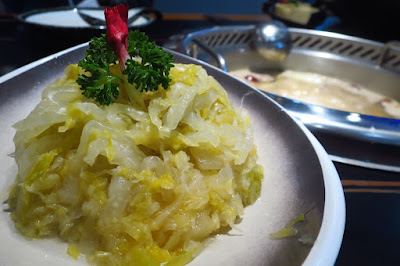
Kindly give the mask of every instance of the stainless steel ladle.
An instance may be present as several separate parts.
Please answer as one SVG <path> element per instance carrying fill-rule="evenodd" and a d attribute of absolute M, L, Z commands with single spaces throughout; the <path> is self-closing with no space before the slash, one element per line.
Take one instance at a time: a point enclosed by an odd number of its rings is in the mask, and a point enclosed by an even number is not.
<path fill-rule="evenodd" d="M 292 46 L 290 33 L 288 28 L 281 22 L 274 20 L 269 20 L 271 21 L 264 22 L 255 26 L 252 32 L 252 43 L 253 49 L 257 51 L 265 60 L 265 67 L 268 69 L 273 71 L 282 69 L 283 63 L 290 51 Z M 225 59 L 222 54 L 216 51 L 199 38 L 194 38 L 190 41 L 211 56 L 217 63 L 218 67 L 227 73 L 228 69 Z M 195 57 L 197 55 L 191 55 Z"/>
<path fill-rule="evenodd" d="M 291 48 L 291 39 L 289 30 L 287 26 L 280 22 L 276 20 L 272 20 L 256 25 L 254 32 L 254 45 L 259 54 L 265 58 L 272 65 L 280 65 L 285 59 L 289 53 Z"/>

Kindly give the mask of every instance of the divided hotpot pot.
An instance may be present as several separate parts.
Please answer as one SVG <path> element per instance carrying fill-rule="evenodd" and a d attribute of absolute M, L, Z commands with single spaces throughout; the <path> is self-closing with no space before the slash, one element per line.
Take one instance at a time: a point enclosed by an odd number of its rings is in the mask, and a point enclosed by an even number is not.
<path fill-rule="evenodd" d="M 285 61 L 281 65 L 282 69 L 312 72 L 354 82 L 396 100 L 400 101 L 400 48 L 397 41 L 385 44 L 364 39 L 335 33 L 303 29 L 289 28 L 292 41 L 292 49 Z M 400 120 L 372 116 L 341 111 L 311 104 L 265 92 L 309 128 L 322 144 L 334 161 L 365 167 L 396 172 L 400 172 Z M 254 26 L 228 26 L 211 28 L 189 34 L 183 39 L 181 48 L 186 54 L 230 71 L 245 67 L 261 69 L 268 66 L 268 62 L 255 51 L 253 44 Z"/>

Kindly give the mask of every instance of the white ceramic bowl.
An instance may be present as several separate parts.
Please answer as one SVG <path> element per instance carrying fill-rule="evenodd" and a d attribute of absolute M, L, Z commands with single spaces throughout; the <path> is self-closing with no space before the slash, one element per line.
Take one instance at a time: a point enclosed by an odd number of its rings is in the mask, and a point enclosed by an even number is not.
<path fill-rule="evenodd" d="M 323 148 L 309 131 L 301 124 L 295 120 L 279 105 L 263 94 L 234 78 L 211 66 L 183 55 L 174 53 L 177 62 L 200 64 L 207 70 L 208 74 L 214 76 L 228 92 L 230 98 L 237 107 L 241 106 L 247 109 L 254 126 L 256 144 L 258 148 L 259 162 L 264 167 L 265 177 L 260 198 L 253 205 L 246 207 L 242 221 L 227 234 L 216 236 L 208 247 L 192 261 L 192 265 L 333 265 L 340 249 L 345 223 L 345 207 L 344 196 L 340 180 L 332 162 Z M 87 44 L 82 44 L 25 66 L 0 78 L 0 177 L 0 198 L 3 202 L 7 197 L 7 188 L 13 183 L 17 170 L 14 159 L 7 155 L 14 151 L 13 137 L 15 133 L 11 126 L 16 122 L 26 117 L 39 101 L 43 88 L 57 78 L 63 76 L 63 70 L 69 63 L 77 63 L 82 57 Z M 82 255 L 77 262 L 66 254 L 66 244 L 54 239 L 29 241 L 18 234 L 7 212 L 0 212 L 0 265 L 84 265 L 86 261 Z M 306 221 L 298 224 L 299 236 L 280 240 L 272 240 L 268 235 L 279 230 L 291 220 L 297 217 L 302 213 L 306 213 Z M 315 239 L 314 245 L 303 244 L 298 241 L 306 238 Z"/>

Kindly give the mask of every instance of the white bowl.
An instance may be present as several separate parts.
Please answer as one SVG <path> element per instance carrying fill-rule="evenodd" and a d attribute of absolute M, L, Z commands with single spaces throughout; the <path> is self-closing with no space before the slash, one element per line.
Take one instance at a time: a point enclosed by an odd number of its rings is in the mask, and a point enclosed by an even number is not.
<path fill-rule="evenodd" d="M 344 196 L 340 180 L 332 162 L 323 148 L 312 134 L 301 124 L 295 120 L 279 105 L 266 96 L 242 82 L 207 64 L 173 52 L 177 62 L 200 64 L 207 70 L 208 74 L 214 76 L 228 92 L 230 98 L 237 107 L 241 106 L 247 109 L 254 126 L 256 144 L 258 148 L 259 162 L 264 168 L 265 177 L 260 198 L 253 205 L 246 207 L 242 221 L 227 234 L 217 235 L 206 249 L 192 261 L 192 265 L 333 265 L 339 252 L 344 231 L 345 219 L 345 207 Z M 0 198 L 3 202 L 7 197 L 7 188 L 13 183 L 17 170 L 14 159 L 7 155 L 15 151 L 12 139 L 15 133 L 11 126 L 16 122 L 26 117 L 39 101 L 43 88 L 57 78 L 62 76 L 65 66 L 71 63 L 77 63 L 82 57 L 87 44 L 83 44 L 45 58 L 25 66 L 0 78 L 0 119 L 1 123 L 0 136 Z M 67 245 L 54 239 L 28 241 L 17 233 L 8 213 L 0 212 L 0 265 L 82 265 L 86 263 L 83 255 L 76 261 L 66 254 Z M 278 240 L 271 239 L 269 235 L 281 229 L 291 220 L 297 217 L 302 213 L 306 213 L 306 221 L 298 224 L 299 236 Z M 302 244 L 299 240 L 309 238 L 316 240 L 313 245 Z"/>

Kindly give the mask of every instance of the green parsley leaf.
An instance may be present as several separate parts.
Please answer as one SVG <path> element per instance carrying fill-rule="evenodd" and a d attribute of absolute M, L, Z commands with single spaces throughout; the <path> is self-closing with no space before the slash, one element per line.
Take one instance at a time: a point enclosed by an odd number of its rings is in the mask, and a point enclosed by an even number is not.
<path fill-rule="evenodd" d="M 118 98 L 119 94 L 121 78 L 118 77 L 110 72 L 110 65 L 117 63 L 117 57 L 111 48 L 107 43 L 105 33 L 100 37 L 96 37 L 91 40 L 88 48 L 85 53 L 85 59 L 79 60 L 78 66 L 82 67 L 85 71 L 91 73 L 89 74 L 85 73 L 78 76 L 77 83 L 80 85 L 84 95 L 88 98 L 93 98 L 102 105 L 108 105 L 114 102 L 114 99 Z"/>
<path fill-rule="evenodd" d="M 174 60 L 172 55 L 156 45 L 154 42 L 149 42 L 148 37 L 137 30 L 129 33 L 128 40 L 128 53 L 132 57 L 125 62 L 126 68 L 123 72 L 127 77 L 127 82 L 134 85 L 135 89 L 148 91 L 157 90 L 160 84 L 165 89 L 167 89 L 171 80 L 169 77 L 169 72 Z M 118 60 L 118 58 L 107 41 L 107 37 L 104 33 L 101 37 L 94 38 L 90 41 L 89 46 L 85 53 L 85 58 L 79 61 L 78 65 L 88 72 L 78 76 L 77 83 L 80 85 L 84 95 L 89 98 L 93 98 L 102 105 L 108 105 L 112 103 L 118 98 L 120 90 L 120 85 L 124 80 L 110 72 L 110 65 L 115 64 Z"/>
<path fill-rule="evenodd" d="M 136 30 L 129 33 L 128 40 L 128 52 L 132 59 L 128 59 L 126 63 L 126 69 L 122 72 L 128 76 L 128 82 L 136 85 L 136 89 L 148 91 L 157 90 L 159 84 L 165 89 L 167 89 L 171 80 L 169 77 L 169 71 L 171 67 L 173 67 L 172 63 L 174 60 L 172 54 L 168 53 L 154 43 L 148 41 L 148 37 L 143 33 Z M 139 57 L 140 57 L 140 60 L 134 60 Z"/>

